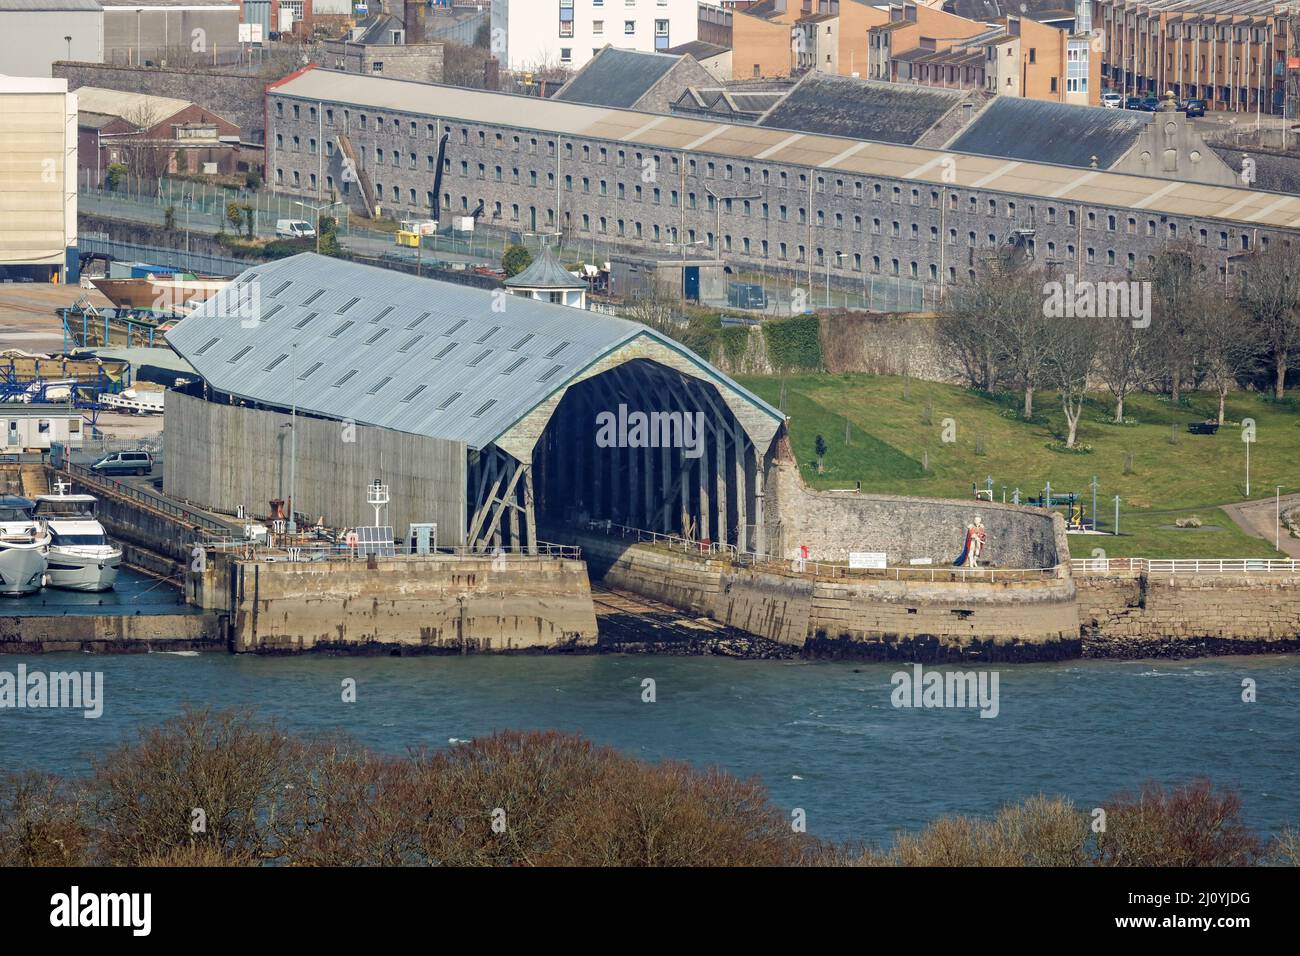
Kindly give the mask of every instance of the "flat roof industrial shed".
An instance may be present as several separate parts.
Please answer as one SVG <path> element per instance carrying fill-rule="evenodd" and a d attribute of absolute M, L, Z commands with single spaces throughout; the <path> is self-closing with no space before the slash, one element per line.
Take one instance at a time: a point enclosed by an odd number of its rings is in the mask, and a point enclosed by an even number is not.
<path fill-rule="evenodd" d="M 763 550 L 762 467 L 785 416 L 668 336 L 643 325 L 578 309 L 305 254 L 251 268 L 166 334 L 168 343 L 198 371 L 204 382 L 168 406 L 163 477 L 169 491 L 220 511 L 288 495 L 286 425 L 294 408 L 297 415 L 296 512 L 324 516 L 332 527 L 371 523 L 363 490 L 376 477 L 390 485 L 395 528 L 416 521 L 438 521 L 440 542 L 488 548 L 503 544 L 534 549 L 542 535 L 586 519 L 603 519 Z"/>

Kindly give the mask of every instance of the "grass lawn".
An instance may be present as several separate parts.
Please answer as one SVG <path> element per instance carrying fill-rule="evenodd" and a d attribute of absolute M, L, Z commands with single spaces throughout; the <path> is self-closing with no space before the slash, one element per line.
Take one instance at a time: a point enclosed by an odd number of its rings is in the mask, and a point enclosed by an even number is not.
<path fill-rule="evenodd" d="M 1064 415 L 1054 392 L 1036 395 L 1034 421 L 1021 420 L 1019 395 L 991 397 L 949 385 L 909 380 L 894 377 L 822 374 L 784 377 L 739 377 L 744 385 L 777 406 L 784 381 L 792 443 L 806 481 L 818 488 L 850 488 L 860 479 L 864 491 L 971 499 L 973 482 L 983 488 L 991 475 L 997 501 L 1018 487 L 1023 497 L 1037 496 L 1049 480 L 1054 494 L 1076 491 L 1091 509 L 1090 481 L 1097 476 L 1101 530 L 1113 530 L 1114 495 L 1121 496 L 1119 537 L 1071 537 L 1076 556 L 1086 556 L 1097 546 L 1111 556 L 1180 557 L 1275 556 L 1271 543 L 1244 535 L 1217 506 L 1245 499 L 1245 451 L 1240 425 L 1243 418 L 1254 418 L 1257 441 L 1250 447 L 1250 498 L 1271 498 L 1278 483 L 1288 492 L 1300 491 L 1300 399 L 1276 403 L 1256 394 L 1239 393 L 1228 397 L 1225 426 L 1214 436 L 1189 435 L 1185 425 L 1217 415 L 1216 397 L 1198 392 L 1173 408 L 1166 397 L 1145 394 L 1129 397 L 1124 413 L 1137 424 L 1112 425 L 1109 397 L 1099 393 L 1085 405 L 1077 440 L 1093 450 L 1085 455 L 1050 448 L 1064 437 Z M 1194 514 L 1219 530 L 1173 528 L 1176 519 Z M 827 445 L 824 474 L 816 474 L 815 438 L 821 433 Z M 1125 474 L 1125 461 L 1131 454 L 1131 473 Z"/>

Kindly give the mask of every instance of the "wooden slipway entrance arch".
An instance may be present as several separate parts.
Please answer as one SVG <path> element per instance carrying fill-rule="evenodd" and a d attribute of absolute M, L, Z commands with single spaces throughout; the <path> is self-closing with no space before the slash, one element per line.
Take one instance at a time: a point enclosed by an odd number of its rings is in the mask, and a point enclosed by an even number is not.
<path fill-rule="evenodd" d="M 468 480 L 467 545 L 484 551 L 503 545 L 535 551 L 541 524 L 552 539 L 564 540 L 565 530 L 580 531 L 588 520 L 602 520 L 765 552 L 763 463 L 784 424 L 783 417 L 718 371 L 684 350 L 644 333 L 599 357 L 508 428 L 495 442 L 470 457 Z M 635 413 L 645 415 L 646 428 L 619 428 L 601 433 L 599 416 L 606 413 L 617 423 L 636 422 Z"/>

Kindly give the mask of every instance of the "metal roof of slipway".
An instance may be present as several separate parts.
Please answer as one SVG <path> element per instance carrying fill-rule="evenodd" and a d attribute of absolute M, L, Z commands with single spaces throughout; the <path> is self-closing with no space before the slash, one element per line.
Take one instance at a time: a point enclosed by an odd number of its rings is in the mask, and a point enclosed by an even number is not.
<path fill-rule="evenodd" d="M 306 412 L 433 437 L 464 441 L 471 448 L 484 448 L 591 365 L 633 340 L 646 336 L 681 355 L 706 378 L 781 423 L 785 416 L 676 341 L 641 324 L 581 309 L 409 275 L 401 272 L 306 253 L 251 267 L 166 333 L 166 340 L 216 390 L 249 401 L 288 409 L 293 403 Z"/>

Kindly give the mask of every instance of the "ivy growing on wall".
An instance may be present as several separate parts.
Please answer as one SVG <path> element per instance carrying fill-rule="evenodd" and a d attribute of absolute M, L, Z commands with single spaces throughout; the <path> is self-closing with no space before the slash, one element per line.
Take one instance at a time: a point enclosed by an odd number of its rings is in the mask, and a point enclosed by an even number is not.
<path fill-rule="evenodd" d="M 793 318 L 773 320 L 764 323 L 763 330 L 768 360 L 774 371 L 816 371 L 821 369 L 823 364 L 819 332 L 819 322 L 816 316 L 798 316 Z"/>

